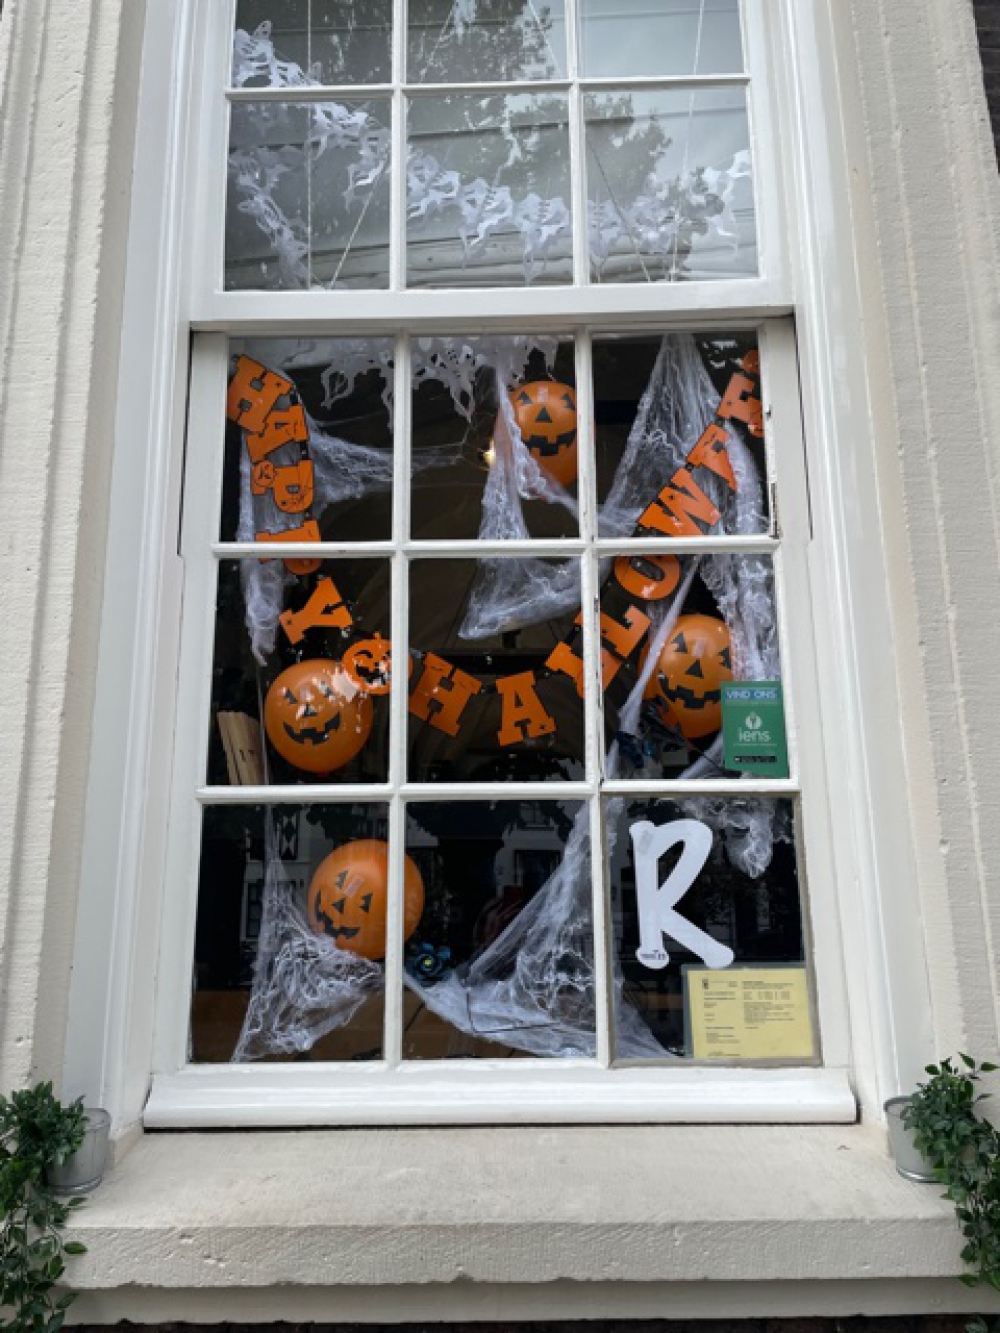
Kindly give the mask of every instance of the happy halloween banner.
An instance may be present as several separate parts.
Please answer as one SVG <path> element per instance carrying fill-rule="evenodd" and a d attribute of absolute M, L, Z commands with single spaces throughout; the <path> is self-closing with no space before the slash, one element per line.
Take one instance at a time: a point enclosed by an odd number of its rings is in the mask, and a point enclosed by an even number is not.
<path fill-rule="evenodd" d="M 339 663 L 321 659 L 294 664 L 272 682 L 265 705 L 265 726 L 272 745 L 295 765 L 320 774 L 343 766 L 364 744 L 371 726 L 371 697 L 389 693 L 392 667 L 391 642 L 377 634 L 349 643 Z M 255 533 L 257 542 L 318 544 L 322 539 L 314 512 L 315 480 L 306 413 L 292 381 L 248 357 L 239 356 L 229 387 L 226 416 L 240 428 L 250 467 L 251 495 L 270 496 L 278 511 L 301 518 L 295 527 Z M 696 537 L 706 535 L 722 516 L 694 475 L 701 469 L 715 474 L 735 494 L 737 482 L 727 448 L 729 423 L 739 420 L 756 439 L 764 436 L 759 380 L 759 353 L 747 352 L 726 385 L 714 417 L 676 471 L 639 516 L 633 536 Z M 457 736 L 470 699 L 492 688 L 502 701 L 498 745 L 508 747 L 555 733 L 556 724 L 537 693 L 538 673 L 529 669 L 494 679 L 492 686 L 430 651 L 408 654 L 409 713 L 450 736 Z M 638 603 L 657 602 L 673 594 L 681 580 L 681 566 L 676 555 L 642 555 L 616 557 L 609 597 L 599 615 L 602 686 L 606 689 L 644 642 L 652 622 Z M 674 690 L 698 707 L 719 694 L 719 682 L 732 679 L 728 628 L 714 617 L 699 615 L 680 618 L 665 650 L 691 659 L 690 671 L 700 673 L 700 659 L 713 654 L 716 668 L 710 692 L 675 682 Z M 303 606 L 280 613 L 280 625 L 290 645 L 298 645 L 312 629 L 335 629 L 348 636 L 355 621 L 332 576 L 319 579 Z M 583 699 L 582 613 L 576 617 L 573 632 L 553 648 L 542 667 L 546 677 L 564 675 Z M 309 701 L 345 695 L 348 712 L 312 729 L 301 716 L 314 717 Z M 286 568 L 298 577 L 313 575 L 322 567 L 320 558 L 286 558 Z M 271 456 L 288 445 L 298 452 L 295 461 L 276 464 Z M 689 737 L 707 734 L 703 720 L 679 728 Z M 280 715 L 285 704 L 296 710 L 296 727 Z M 310 743 L 306 750 L 289 742 L 297 730 Z"/>

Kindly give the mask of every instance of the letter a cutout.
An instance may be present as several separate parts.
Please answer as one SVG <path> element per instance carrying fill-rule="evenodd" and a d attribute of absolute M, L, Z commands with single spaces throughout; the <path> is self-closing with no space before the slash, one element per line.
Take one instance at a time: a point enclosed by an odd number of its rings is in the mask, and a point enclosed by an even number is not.
<path fill-rule="evenodd" d="M 708 858 L 712 844 L 712 832 L 706 825 L 696 820 L 679 820 L 659 826 L 643 820 L 630 827 L 635 865 L 640 941 L 636 956 L 645 967 L 655 970 L 664 968 L 671 957 L 663 946 L 663 937 L 668 936 L 699 957 L 711 969 L 727 968 L 734 960 L 734 952 L 675 911 L 675 905 L 693 885 Z M 667 878 L 660 885 L 658 870 L 660 859 L 679 842 L 685 843 L 680 858 Z"/>

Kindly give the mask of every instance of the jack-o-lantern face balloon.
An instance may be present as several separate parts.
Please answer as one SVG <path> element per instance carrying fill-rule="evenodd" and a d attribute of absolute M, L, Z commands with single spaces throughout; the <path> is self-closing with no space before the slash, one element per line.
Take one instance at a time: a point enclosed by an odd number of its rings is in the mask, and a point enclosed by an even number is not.
<path fill-rule="evenodd" d="M 378 840 L 358 840 L 339 847 L 322 861 L 313 876 L 308 890 L 307 911 L 312 929 L 334 940 L 338 947 L 372 960 L 382 959 L 386 951 L 387 888 L 388 882 L 388 844 Z M 418 868 L 407 855 L 404 859 L 404 940 L 411 936 L 419 923 L 424 905 L 424 884 Z"/>
<path fill-rule="evenodd" d="M 733 678 L 729 629 L 720 618 L 700 614 L 688 614 L 678 618 L 662 650 L 645 692 L 646 698 L 655 700 L 667 724 L 678 729 L 686 739 L 697 739 L 716 732 L 721 724 L 721 685 Z"/>
<path fill-rule="evenodd" d="M 512 392 L 510 396 L 516 421 L 524 443 L 546 474 L 565 487 L 571 486 L 577 478 L 577 411 L 575 390 L 569 385 L 552 381 L 536 381 L 527 383 Z"/>
<path fill-rule="evenodd" d="M 278 753 L 296 768 L 315 774 L 329 773 L 346 765 L 365 745 L 372 729 L 373 707 L 369 697 L 338 663 L 320 658 L 294 664 L 279 675 L 269 688 L 264 707 L 265 728 L 271 744 Z"/>

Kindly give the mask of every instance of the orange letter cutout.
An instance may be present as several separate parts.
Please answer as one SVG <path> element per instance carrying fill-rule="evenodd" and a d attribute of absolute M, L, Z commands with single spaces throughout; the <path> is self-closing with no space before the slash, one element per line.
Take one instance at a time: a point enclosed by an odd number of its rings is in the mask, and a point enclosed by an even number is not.
<path fill-rule="evenodd" d="M 292 404 L 287 410 L 271 411 L 259 433 L 244 431 L 244 440 L 251 462 L 256 465 L 277 448 L 289 443 L 308 443 L 309 435 L 304 410 L 300 404 Z"/>
<path fill-rule="evenodd" d="M 253 495 L 263 495 L 271 488 L 276 507 L 283 512 L 298 513 L 307 510 L 312 504 L 314 497 L 314 464 L 308 460 L 285 466 L 275 466 L 266 460 L 253 466 L 251 473 L 251 487 Z"/>
<path fill-rule="evenodd" d="M 680 563 L 677 557 L 669 555 L 641 555 L 623 556 L 615 559 L 614 574 L 621 587 L 634 596 L 647 601 L 658 601 L 669 595 L 677 588 L 681 576 Z"/>
<path fill-rule="evenodd" d="M 508 746 L 553 733 L 556 729 L 556 722 L 546 711 L 535 689 L 535 674 L 528 671 L 496 679 L 495 687 L 502 699 L 502 720 L 497 739 L 501 746 Z"/>
<path fill-rule="evenodd" d="M 227 401 L 227 417 L 235 421 L 246 431 L 257 433 L 264 429 L 267 416 L 279 398 L 292 392 L 294 387 L 292 383 L 249 358 L 242 355 L 238 360 L 234 375 L 229 385 Z"/>
<path fill-rule="evenodd" d="M 693 479 L 687 469 L 681 468 L 674 475 L 655 500 L 639 518 L 638 528 L 657 530 L 670 536 L 702 536 L 705 532 L 693 521 L 696 517 L 710 527 L 720 520 L 720 513 Z"/>
<path fill-rule="evenodd" d="M 290 642 L 297 645 L 308 630 L 316 627 L 348 629 L 353 623 L 353 619 L 332 579 L 326 576 L 319 583 L 301 610 L 282 612 L 278 618 Z"/>
<path fill-rule="evenodd" d="M 650 626 L 650 618 L 635 607 L 630 605 L 624 616 L 624 625 L 602 612 L 600 616 L 602 684 L 605 689 L 615 677 L 624 663 L 642 640 Z"/>
<path fill-rule="evenodd" d="M 321 538 L 318 523 L 309 519 L 299 527 L 275 533 L 258 532 L 255 539 L 259 542 L 272 542 L 281 543 L 285 542 L 306 543 L 319 542 Z M 314 572 L 320 567 L 321 561 L 316 559 L 298 557 L 285 560 L 286 569 L 295 574 L 302 575 Z"/>
<path fill-rule="evenodd" d="M 761 399 L 751 396 L 757 386 L 753 380 L 741 374 L 734 374 L 731 378 L 716 414 L 721 419 L 735 418 L 746 423 L 751 434 L 758 438 L 763 436 L 764 432 Z"/>
<path fill-rule="evenodd" d="M 631 605 L 626 612 L 623 623 L 614 620 L 604 612 L 600 613 L 602 687 L 606 688 L 614 679 L 627 659 L 644 637 L 651 623 L 649 617 Z M 551 652 L 544 665 L 551 671 L 565 674 L 573 680 L 579 697 L 583 698 L 583 661 L 570 648 L 566 642 L 560 642 Z M 582 616 L 578 615 L 575 622 L 578 626 L 582 624 Z"/>
<path fill-rule="evenodd" d="M 482 690 L 482 683 L 474 677 L 460 670 L 429 651 L 425 657 L 423 674 L 412 692 L 409 702 L 409 712 L 449 735 L 457 736 L 461 716 L 470 699 Z"/>
<path fill-rule="evenodd" d="M 567 643 L 564 641 L 557 644 L 546 660 L 545 667 L 553 672 L 565 674 L 574 681 L 578 696 L 582 699 L 584 694 L 583 679 L 583 671 L 584 665 L 582 659 L 573 652 Z M 582 623 L 579 615 L 576 619 L 576 624 Z"/>
<path fill-rule="evenodd" d="M 725 429 L 714 423 L 708 426 L 687 457 L 686 463 L 688 467 L 702 466 L 722 477 L 734 492 L 737 488 L 735 476 L 726 446 L 728 437 Z"/>

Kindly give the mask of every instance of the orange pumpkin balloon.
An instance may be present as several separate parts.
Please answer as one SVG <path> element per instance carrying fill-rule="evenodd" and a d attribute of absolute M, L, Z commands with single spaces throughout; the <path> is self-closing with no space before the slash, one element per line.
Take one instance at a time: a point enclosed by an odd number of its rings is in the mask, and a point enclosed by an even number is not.
<path fill-rule="evenodd" d="M 660 655 L 645 692 L 645 697 L 656 701 L 667 723 L 681 732 L 686 739 L 697 739 L 717 731 L 721 724 L 721 683 L 733 679 L 730 634 L 725 622 L 716 617 L 700 614 L 688 614 L 678 618 Z"/>
<path fill-rule="evenodd" d="M 569 385 L 553 381 L 536 381 L 528 383 L 513 391 L 510 396 L 516 421 L 524 443 L 546 473 L 565 488 L 571 486 L 577 478 L 577 411 L 575 390 Z"/>
<path fill-rule="evenodd" d="M 320 863 L 310 882 L 307 903 L 308 918 L 313 929 L 332 938 L 338 947 L 372 960 L 382 959 L 386 951 L 387 888 L 388 882 L 388 844 L 379 840 L 357 840 L 338 847 Z M 425 900 L 424 884 L 416 863 L 407 855 L 404 859 L 404 940 L 412 935 L 420 920 Z"/>
<path fill-rule="evenodd" d="M 315 659 L 295 664 L 281 673 L 271 685 L 265 700 L 264 717 L 266 731 L 273 748 L 293 766 L 310 773 L 325 774 L 343 767 L 363 748 L 372 730 L 373 708 L 369 697 L 337 662 L 321 659 Z"/>

